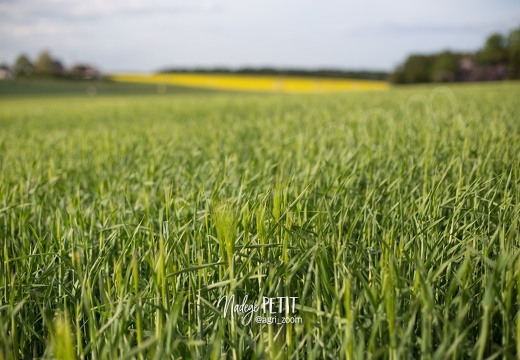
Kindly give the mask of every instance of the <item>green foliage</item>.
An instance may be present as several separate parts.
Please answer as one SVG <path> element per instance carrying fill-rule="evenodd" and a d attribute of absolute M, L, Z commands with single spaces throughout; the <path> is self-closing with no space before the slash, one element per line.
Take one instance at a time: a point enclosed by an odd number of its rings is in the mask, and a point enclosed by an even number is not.
<path fill-rule="evenodd" d="M 409 56 L 404 65 L 404 79 L 406 83 L 422 83 L 429 82 L 431 78 L 431 67 L 433 63 L 433 60 L 431 56 L 416 55 Z"/>
<path fill-rule="evenodd" d="M 188 94 L 167 96 L 31 96 L 0 99 L 0 332 L 0 357 L 7 359 L 31 358 L 96 359 L 236 358 L 349 359 L 449 359 L 490 358 L 513 359 L 520 350 L 520 234 L 520 125 L 518 118 L 520 87 L 514 82 L 499 85 L 459 86 L 450 89 L 427 86 L 399 88 L 386 92 L 315 95 Z M 252 323 L 244 326 L 239 318 L 224 317 L 217 302 L 224 295 L 235 295 L 240 303 L 246 294 L 251 302 L 267 297 L 295 296 L 302 323 L 283 326 Z"/>
<path fill-rule="evenodd" d="M 54 325 L 52 337 L 52 346 L 53 352 L 54 357 L 58 360 L 76 360 L 76 353 L 73 341 L 73 331 L 70 325 L 70 321 L 67 315 L 58 315 L 54 320 L 53 325 Z"/>
<path fill-rule="evenodd" d="M 34 66 L 26 54 L 21 54 L 16 60 L 14 65 L 13 68 L 15 72 L 16 76 L 27 76 L 31 75 L 34 69 Z"/>
<path fill-rule="evenodd" d="M 516 78 L 520 78 L 520 27 L 511 31 L 508 38 L 509 54 L 508 53 L 509 61 L 509 65 L 514 77 Z"/>
<path fill-rule="evenodd" d="M 505 37 L 499 33 L 495 33 L 488 37 L 482 50 L 478 54 L 477 59 L 480 63 L 485 64 L 495 64 L 502 63 L 507 61 L 508 51 L 507 46 L 507 41 Z"/>
<path fill-rule="evenodd" d="M 459 62 L 463 54 L 446 51 L 439 54 L 425 55 L 418 54 L 409 56 L 403 65 L 396 70 L 391 77 L 391 81 L 395 83 L 418 83 L 441 82 L 450 82 L 456 79 L 458 71 Z"/>
<path fill-rule="evenodd" d="M 390 80 L 395 83 L 426 83 L 434 81 L 435 82 L 449 82 L 454 81 L 457 75 L 458 68 L 458 64 L 463 54 L 454 53 L 449 51 L 446 51 L 439 54 L 429 55 L 420 55 L 418 54 L 409 56 L 403 65 L 396 70 Z"/>
<path fill-rule="evenodd" d="M 35 64 L 34 71 L 35 75 L 44 76 L 49 76 L 54 75 L 53 60 L 49 52 L 47 51 L 42 51 L 39 55 Z"/>
<path fill-rule="evenodd" d="M 447 51 L 438 55 L 434 61 L 431 80 L 435 82 L 451 82 L 455 80 L 457 74 L 458 68 L 458 64 L 460 59 L 460 55 Z"/>
<path fill-rule="evenodd" d="M 416 54 L 409 56 L 403 64 L 397 67 L 390 77 L 391 82 L 399 84 L 410 83 L 445 82 L 485 80 L 503 80 L 511 77 L 516 78 L 520 77 L 520 28 L 510 31 L 509 38 L 497 33 L 489 36 L 482 49 L 475 54 L 466 54 L 447 51 L 436 54 L 426 55 Z M 470 68 L 465 69 L 461 62 L 464 57 L 470 64 Z M 504 71 L 506 65 L 509 71 Z"/>

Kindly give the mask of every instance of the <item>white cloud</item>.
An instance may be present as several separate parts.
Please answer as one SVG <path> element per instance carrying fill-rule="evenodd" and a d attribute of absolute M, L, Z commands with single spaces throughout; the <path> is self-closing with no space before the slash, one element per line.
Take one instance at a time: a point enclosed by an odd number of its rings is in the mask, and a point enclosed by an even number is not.
<path fill-rule="evenodd" d="M 8 36 L 15 38 L 19 38 L 28 37 L 36 35 L 46 35 L 44 36 L 51 35 L 49 36 L 62 34 L 67 31 L 68 27 L 61 24 L 52 23 L 47 21 L 39 21 L 32 24 L 14 24 L 4 23 L 0 24 L 0 34 L 5 34 Z"/>
<path fill-rule="evenodd" d="M 104 17 L 126 15 L 134 15 L 139 16 L 153 14 L 175 14 L 187 7 L 187 1 L 176 1 L 154 0 L 145 1 L 141 0 L 133 1 L 113 0 L 109 2 L 98 0 L 85 1 L 63 0 L 20 0 L 22 1 L 12 2 L 0 3 L 0 13 L 3 17 L 11 20 L 30 21 L 36 18 L 48 18 L 66 20 L 88 19 L 98 17 Z"/>
<path fill-rule="evenodd" d="M 217 10 L 217 3 L 213 0 L 207 0 L 202 2 L 201 8 L 203 11 L 210 12 Z"/>

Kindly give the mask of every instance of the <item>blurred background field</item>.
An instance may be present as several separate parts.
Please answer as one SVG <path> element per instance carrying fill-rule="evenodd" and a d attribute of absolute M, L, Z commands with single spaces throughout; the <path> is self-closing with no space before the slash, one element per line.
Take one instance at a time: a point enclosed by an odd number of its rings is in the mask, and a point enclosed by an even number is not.
<path fill-rule="evenodd" d="M 110 79 L 120 82 L 131 83 L 173 84 L 174 85 L 205 89 L 259 92 L 316 93 L 386 90 L 389 88 L 389 84 L 384 81 L 342 79 L 340 78 L 319 78 L 290 76 L 280 77 L 255 75 L 233 75 L 211 74 L 160 74 L 148 75 L 126 74 L 115 74 L 110 76 Z"/>
<path fill-rule="evenodd" d="M 119 83 L 114 81 L 104 80 L 93 80 L 85 81 L 69 79 L 43 78 L 23 78 L 14 80 L 0 81 L 0 97 L 51 95 L 68 97 L 73 96 L 83 96 L 122 95 L 136 95 L 170 93 L 170 94 L 181 93 L 208 92 L 209 90 L 181 87 L 170 84 L 166 86 L 150 83 Z"/>

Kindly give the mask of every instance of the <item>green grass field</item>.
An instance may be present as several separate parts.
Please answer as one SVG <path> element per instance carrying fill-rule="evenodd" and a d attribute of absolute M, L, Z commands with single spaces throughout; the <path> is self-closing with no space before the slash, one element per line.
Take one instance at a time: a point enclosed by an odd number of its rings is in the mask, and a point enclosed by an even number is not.
<path fill-rule="evenodd" d="M 380 92 L 338 95 L 251 95 L 206 93 L 150 95 L 78 95 L 16 96 L 0 97 L 0 359 L 37 358 L 80 359 L 137 358 L 378 359 L 515 359 L 520 351 L 520 83 L 502 84 L 406 87 Z M 240 315 L 232 319 L 218 303 L 222 297 L 235 295 L 237 302 L 261 302 L 264 297 L 296 297 L 296 314 L 303 322 L 283 325 L 251 323 L 244 325 Z"/>
<path fill-rule="evenodd" d="M 102 80 L 93 80 L 53 79 L 44 78 L 40 79 L 28 78 L 15 80 L 0 81 L 0 97 L 27 97 L 57 95 L 68 98 L 72 96 L 90 96 L 88 97 L 111 95 L 152 95 L 163 94 L 209 93 L 209 89 L 200 89 L 181 87 L 170 85 L 138 84 L 127 83 L 123 84 L 112 81 Z"/>

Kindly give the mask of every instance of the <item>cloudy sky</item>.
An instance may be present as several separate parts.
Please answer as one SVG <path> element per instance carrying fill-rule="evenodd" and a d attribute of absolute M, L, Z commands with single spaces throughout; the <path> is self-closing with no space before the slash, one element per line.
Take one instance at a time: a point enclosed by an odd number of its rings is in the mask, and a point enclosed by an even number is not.
<path fill-rule="evenodd" d="M 0 62 L 11 63 L 19 53 L 25 52 L 34 58 L 44 48 L 68 65 L 78 61 L 93 63 L 105 71 L 151 71 L 170 66 L 287 66 L 304 68 L 333 67 L 349 69 L 372 69 L 391 70 L 411 52 L 431 52 L 445 49 L 462 50 L 476 50 L 491 32 L 506 32 L 520 25 L 520 0 L 422 0 L 366 0 L 362 1 L 320 0 L 94 0 L 86 1 L 64 0 L 0 0 Z"/>

